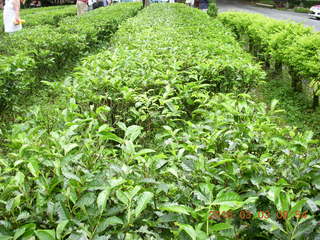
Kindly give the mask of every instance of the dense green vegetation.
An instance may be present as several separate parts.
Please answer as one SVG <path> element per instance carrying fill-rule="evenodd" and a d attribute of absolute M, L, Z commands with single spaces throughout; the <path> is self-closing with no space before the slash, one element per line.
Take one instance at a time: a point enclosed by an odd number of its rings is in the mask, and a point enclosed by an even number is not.
<path fill-rule="evenodd" d="M 139 3 L 132 3 L 128 4 L 115 5 L 111 7 L 98 9 L 80 17 L 67 17 L 59 23 L 59 27 L 54 27 L 46 25 L 41 25 L 23 30 L 11 35 L 4 35 L 0 43 L 0 52 L 3 56 L 0 60 L 0 109 L 11 108 L 20 101 L 20 96 L 28 94 L 40 85 L 42 81 L 47 81 L 49 76 L 64 68 L 77 59 L 89 49 L 95 47 L 97 43 L 108 40 L 117 29 L 120 23 L 129 17 L 134 16 L 141 7 Z"/>
<path fill-rule="evenodd" d="M 310 11 L 310 9 L 309 8 L 299 7 L 295 7 L 294 10 L 295 12 L 302 13 L 309 13 Z"/>
<path fill-rule="evenodd" d="M 280 125 L 290 125 L 297 128 L 299 131 L 303 131 L 310 130 L 314 132 L 314 137 L 318 139 L 320 136 L 320 128 L 319 124 L 320 110 L 314 111 L 310 108 L 311 100 L 307 98 L 304 93 L 298 93 L 293 90 L 291 86 L 291 81 L 290 77 L 287 73 L 279 74 L 275 73 L 271 70 L 268 74 L 268 80 L 252 93 L 259 101 L 270 103 L 274 99 L 278 99 L 278 107 L 285 110 L 279 113 L 277 121 L 278 121 Z"/>
<path fill-rule="evenodd" d="M 273 64 L 275 71 L 282 71 L 283 65 L 287 67 L 291 76 L 292 88 L 299 93 L 303 90 L 303 83 L 305 79 L 313 91 L 313 107 L 316 108 L 319 104 L 319 84 L 320 80 L 319 69 L 319 65 L 320 37 L 319 33 L 313 33 L 311 29 L 300 25 L 272 19 L 257 14 L 228 12 L 219 15 L 219 19 L 226 25 L 229 26 L 236 35 L 238 39 L 242 39 L 248 42 L 250 50 L 252 53 L 265 63 L 268 68 Z"/>
<path fill-rule="evenodd" d="M 208 7 L 207 14 L 212 17 L 216 17 L 218 13 L 218 8 L 216 2 L 216 0 L 209 0 L 208 3 Z"/>
<path fill-rule="evenodd" d="M 319 5 L 320 3 L 320 1 L 318 0 L 290 0 L 288 1 L 289 3 L 289 7 L 294 8 L 292 7 L 298 6 L 308 8 L 312 7 L 310 6 Z"/>
<path fill-rule="evenodd" d="M 178 4 L 155 4 L 142 11 L 135 17 L 123 22 L 111 40 L 111 48 L 84 59 L 79 67 L 63 81 L 47 82 L 48 90 L 54 93 L 54 97 L 46 102 L 29 107 L 4 134 L 0 154 L 0 239 L 93 239 L 97 240 L 116 239 L 285 239 L 317 239 L 320 235 L 317 215 L 320 203 L 319 149 L 311 131 L 302 132 L 276 123 L 279 112 L 276 107 L 277 102 L 273 100 L 270 107 L 255 101 L 247 94 L 265 79 L 265 73 L 249 54 L 236 41 L 232 33 L 217 20 L 208 17 L 206 13 Z M 75 32 L 88 37 L 89 42 L 105 37 L 83 22 L 67 18 L 56 33 L 68 36 Z M 136 12 L 140 5 L 125 5 L 121 4 L 104 11 L 106 19 L 132 11 Z M 97 18 L 102 12 L 95 10 Z M 48 27 L 42 26 L 38 28 L 43 31 Z M 30 36 L 36 32 L 29 30 Z M 87 18 L 93 20 L 88 13 Z"/>
<path fill-rule="evenodd" d="M 316 0 L 289 0 L 285 1 L 281 0 L 256 0 L 253 2 L 258 2 L 268 4 L 272 4 L 272 5 L 281 3 L 284 4 L 288 3 L 288 7 L 290 8 L 299 7 L 310 8 L 312 6 L 320 4 L 320 1 Z"/>
<path fill-rule="evenodd" d="M 25 27 L 30 27 L 47 24 L 50 25 L 57 26 L 59 21 L 64 18 L 68 16 L 71 16 L 76 15 L 76 9 L 74 5 L 70 6 L 66 6 L 62 7 L 63 6 L 55 7 L 47 7 L 36 9 L 22 9 L 20 14 L 22 19 L 26 19 L 26 23 L 22 26 Z M 0 34 L 2 34 L 4 30 L 3 21 L 3 16 L 1 11 L 0 14 Z"/>

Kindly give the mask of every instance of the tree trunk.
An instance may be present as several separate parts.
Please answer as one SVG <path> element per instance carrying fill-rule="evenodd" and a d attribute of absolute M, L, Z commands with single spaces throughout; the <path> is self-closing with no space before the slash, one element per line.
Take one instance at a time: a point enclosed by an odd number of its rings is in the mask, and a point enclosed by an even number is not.
<path fill-rule="evenodd" d="M 249 52 L 253 54 L 254 48 L 253 44 L 251 39 L 249 38 L 248 42 L 249 48 Z"/>
<path fill-rule="evenodd" d="M 150 4 L 150 0 L 145 0 L 141 1 L 143 2 L 143 8 L 148 7 Z"/>
<path fill-rule="evenodd" d="M 278 60 L 275 61 L 274 71 L 277 73 L 281 74 L 282 72 L 282 62 Z"/>
<path fill-rule="evenodd" d="M 265 65 L 265 69 L 267 70 L 270 69 L 270 60 L 269 62 L 270 56 L 268 56 L 264 58 Z"/>
<path fill-rule="evenodd" d="M 313 105 L 312 106 L 315 111 L 316 109 L 319 105 L 319 97 L 320 96 L 316 95 L 315 91 L 313 94 Z"/>
<path fill-rule="evenodd" d="M 290 74 L 292 80 L 292 84 L 291 84 L 294 91 L 298 92 L 302 92 L 302 82 L 300 78 L 296 73 L 290 66 L 289 70 L 289 74 Z"/>

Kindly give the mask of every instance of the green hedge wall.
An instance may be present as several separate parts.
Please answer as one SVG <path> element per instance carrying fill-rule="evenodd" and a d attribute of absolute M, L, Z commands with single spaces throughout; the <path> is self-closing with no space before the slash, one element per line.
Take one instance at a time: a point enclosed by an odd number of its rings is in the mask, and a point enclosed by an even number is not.
<path fill-rule="evenodd" d="M 292 88 L 297 91 L 302 91 L 302 80 L 305 79 L 309 81 L 310 85 L 314 92 L 313 103 L 314 108 L 319 105 L 318 94 L 319 96 L 319 86 L 318 82 L 320 81 L 318 68 L 320 69 L 318 52 L 320 51 L 319 41 L 320 43 L 320 37 L 319 33 L 314 33 L 312 29 L 299 24 L 275 20 L 258 14 L 230 12 L 226 13 L 222 13 L 218 18 L 235 33 L 238 39 L 243 38 L 247 40 L 251 52 L 261 60 L 265 62 L 268 68 L 273 62 L 275 71 L 281 71 L 283 64 L 287 66 L 292 79 Z"/>
<path fill-rule="evenodd" d="M 8 107 L 18 100 L 17 96 L 24 94 L 39 84 L 41 80 L 47 80 L 46 76 L 57 71 L 83 54 L 90 48 L 95 46 L 99 42 L 108 40 L 117 29 L 120 23 L 126 19 L 135 15 L 141 7 L 139 3 L 126 3 L 98 9 L 80 17 L 70 17 L 60 23 L 58 27 L 54 28 L 48 25 L 40 25 L 32 28 L 28 28 L 11 35 L 4 35 L 0 44 L 0 52 L 4 55 L 2 59 L 6 64 L 2 66 L 3 70 L 0 74 L 0 104 L 1 108 Z"/>

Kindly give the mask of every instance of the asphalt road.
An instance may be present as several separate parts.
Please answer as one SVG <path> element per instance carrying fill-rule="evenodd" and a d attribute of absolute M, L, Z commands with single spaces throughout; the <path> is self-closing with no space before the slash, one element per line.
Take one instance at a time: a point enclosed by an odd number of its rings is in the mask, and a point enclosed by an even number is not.
<path fill-rule="evenodd" d="M 218 8 L 219 8 L 219 12 L 232 11 L 242 11 L 262 14 L 266 16 L 280 20 L 290 20 L 295 21 L 301 23 L 305 24 L 304 25 L 313 27 L 316 31 L 320 31 L 320 20 L 310 19 L 308 15 L 303 13 L 298 13 L 287 11 L 272 9 L 261 7 L 257 7 L 241 1 L 237 0 L 217 0 Z"/>

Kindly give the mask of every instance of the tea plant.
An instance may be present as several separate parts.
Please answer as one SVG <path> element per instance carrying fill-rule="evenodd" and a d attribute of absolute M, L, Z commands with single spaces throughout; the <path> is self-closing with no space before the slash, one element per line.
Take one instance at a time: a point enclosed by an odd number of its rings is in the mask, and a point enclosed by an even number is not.
<path fill-rule="evenodd" d="M 48 7 L 32 9 L 21 9 L 21 13 L 20 14 L 21 18 L 25 19 L 28 21 L 22 26 L 27 28 L 46 24 L 57 26 L 58 22 L 62 19 L 69 16 L 75 16 L 76 14 L 76 9 L 74 5 L 70 6 Z M 4 31 L 3 27 L 3 15 L 1 11 L 0 13 L 0 35 Z"/>
<path fill-rule="evenodd" d="M 155 4 L 143 10 L 135 17 L 123 23 L 112 39 L 111 49 L 85 59 L 73 75 L 60 82 L 45 82 L 48 86 L 62 94 L 55 103 L 34 106 L 14 125 L 6 136 L 6 152 L 0 155 L 0 217 L 0 236 L 5 239 L 189 239 L 303 239 L 306 235 L 312 239 L 319 237 L 319 227 L 316 214 L 319 206 L 319 150 L 311 132 L 298 132 L 291 128 L 277 125 L 274 120 L 278 111 L 274 101 L 269 109 L 263 104 L 257 104 L 244 92 L 255 86 L 264 79 L 264 73 L 248 54 L 244 52 L 231 34 L 217 21 L 210 18 L 204 13 L 179 4 Z M 259 211 L 288 212 L 287 217 L 280 219 L 258 217 Z M 215 219 L 210 211 L 230 211 L 234 215 L 228 218 L 218 215 Z M 296 213 L 307 211 L 303 216 Z"/>
<path fill-rule="evenodd" d="M 106 8 L 102 8 L 91 12 L 82 17 L 70 17 L 57 28 L 53 28 L 46 25 L 25 29 L 12 35 L 5 36 L 1 41 L 0 46 L 0 52 L 4 55 L 2 60 L 5 64 L 0 67 L 4 69 L 0 73 L 0 109 L 9 108 L 18 103 L 21 95 L 26 95 L 32 90 L 39 87 L 41 81 L 47 80 L 48 75 L 53 74 L 86 53 L 91 48 L 100 42 L 109 40 L 111 36 L 117 29 L 119 24 L 126 19 L 135 15 L 141 7 L 139 3 L 129 3 L 125 4 L 120 4 Z"/>
<path fill-rule="evenodd" d="M 277 72 L 282 71 L 282 66 L 283 64 L 287 66 L 292 79 L 292 87 L 295 91 L 300 92 L 302 91 L 302 83 L 303 79 L 309 80 L 310 86 L 314 90 L 313 102 L 313 108 L 315 108 L 319 105 L 318 88 L 319 79 L 318 72 L 319 60 L 318 56 L 319 48 L 319 34 L 313 33 L 311 29 L 298 24 L 289 23 L 268 18 L 258 14 L 242 13 L 224 13 L 219 15 L 219 19 L 228 26 L 235 32 L 239 39 L 244 35 L 248 37 L 250 49 L 255 55 L 263 59 L 268 67 L 272 61 L 275 63 L 275 71 Z"/>

